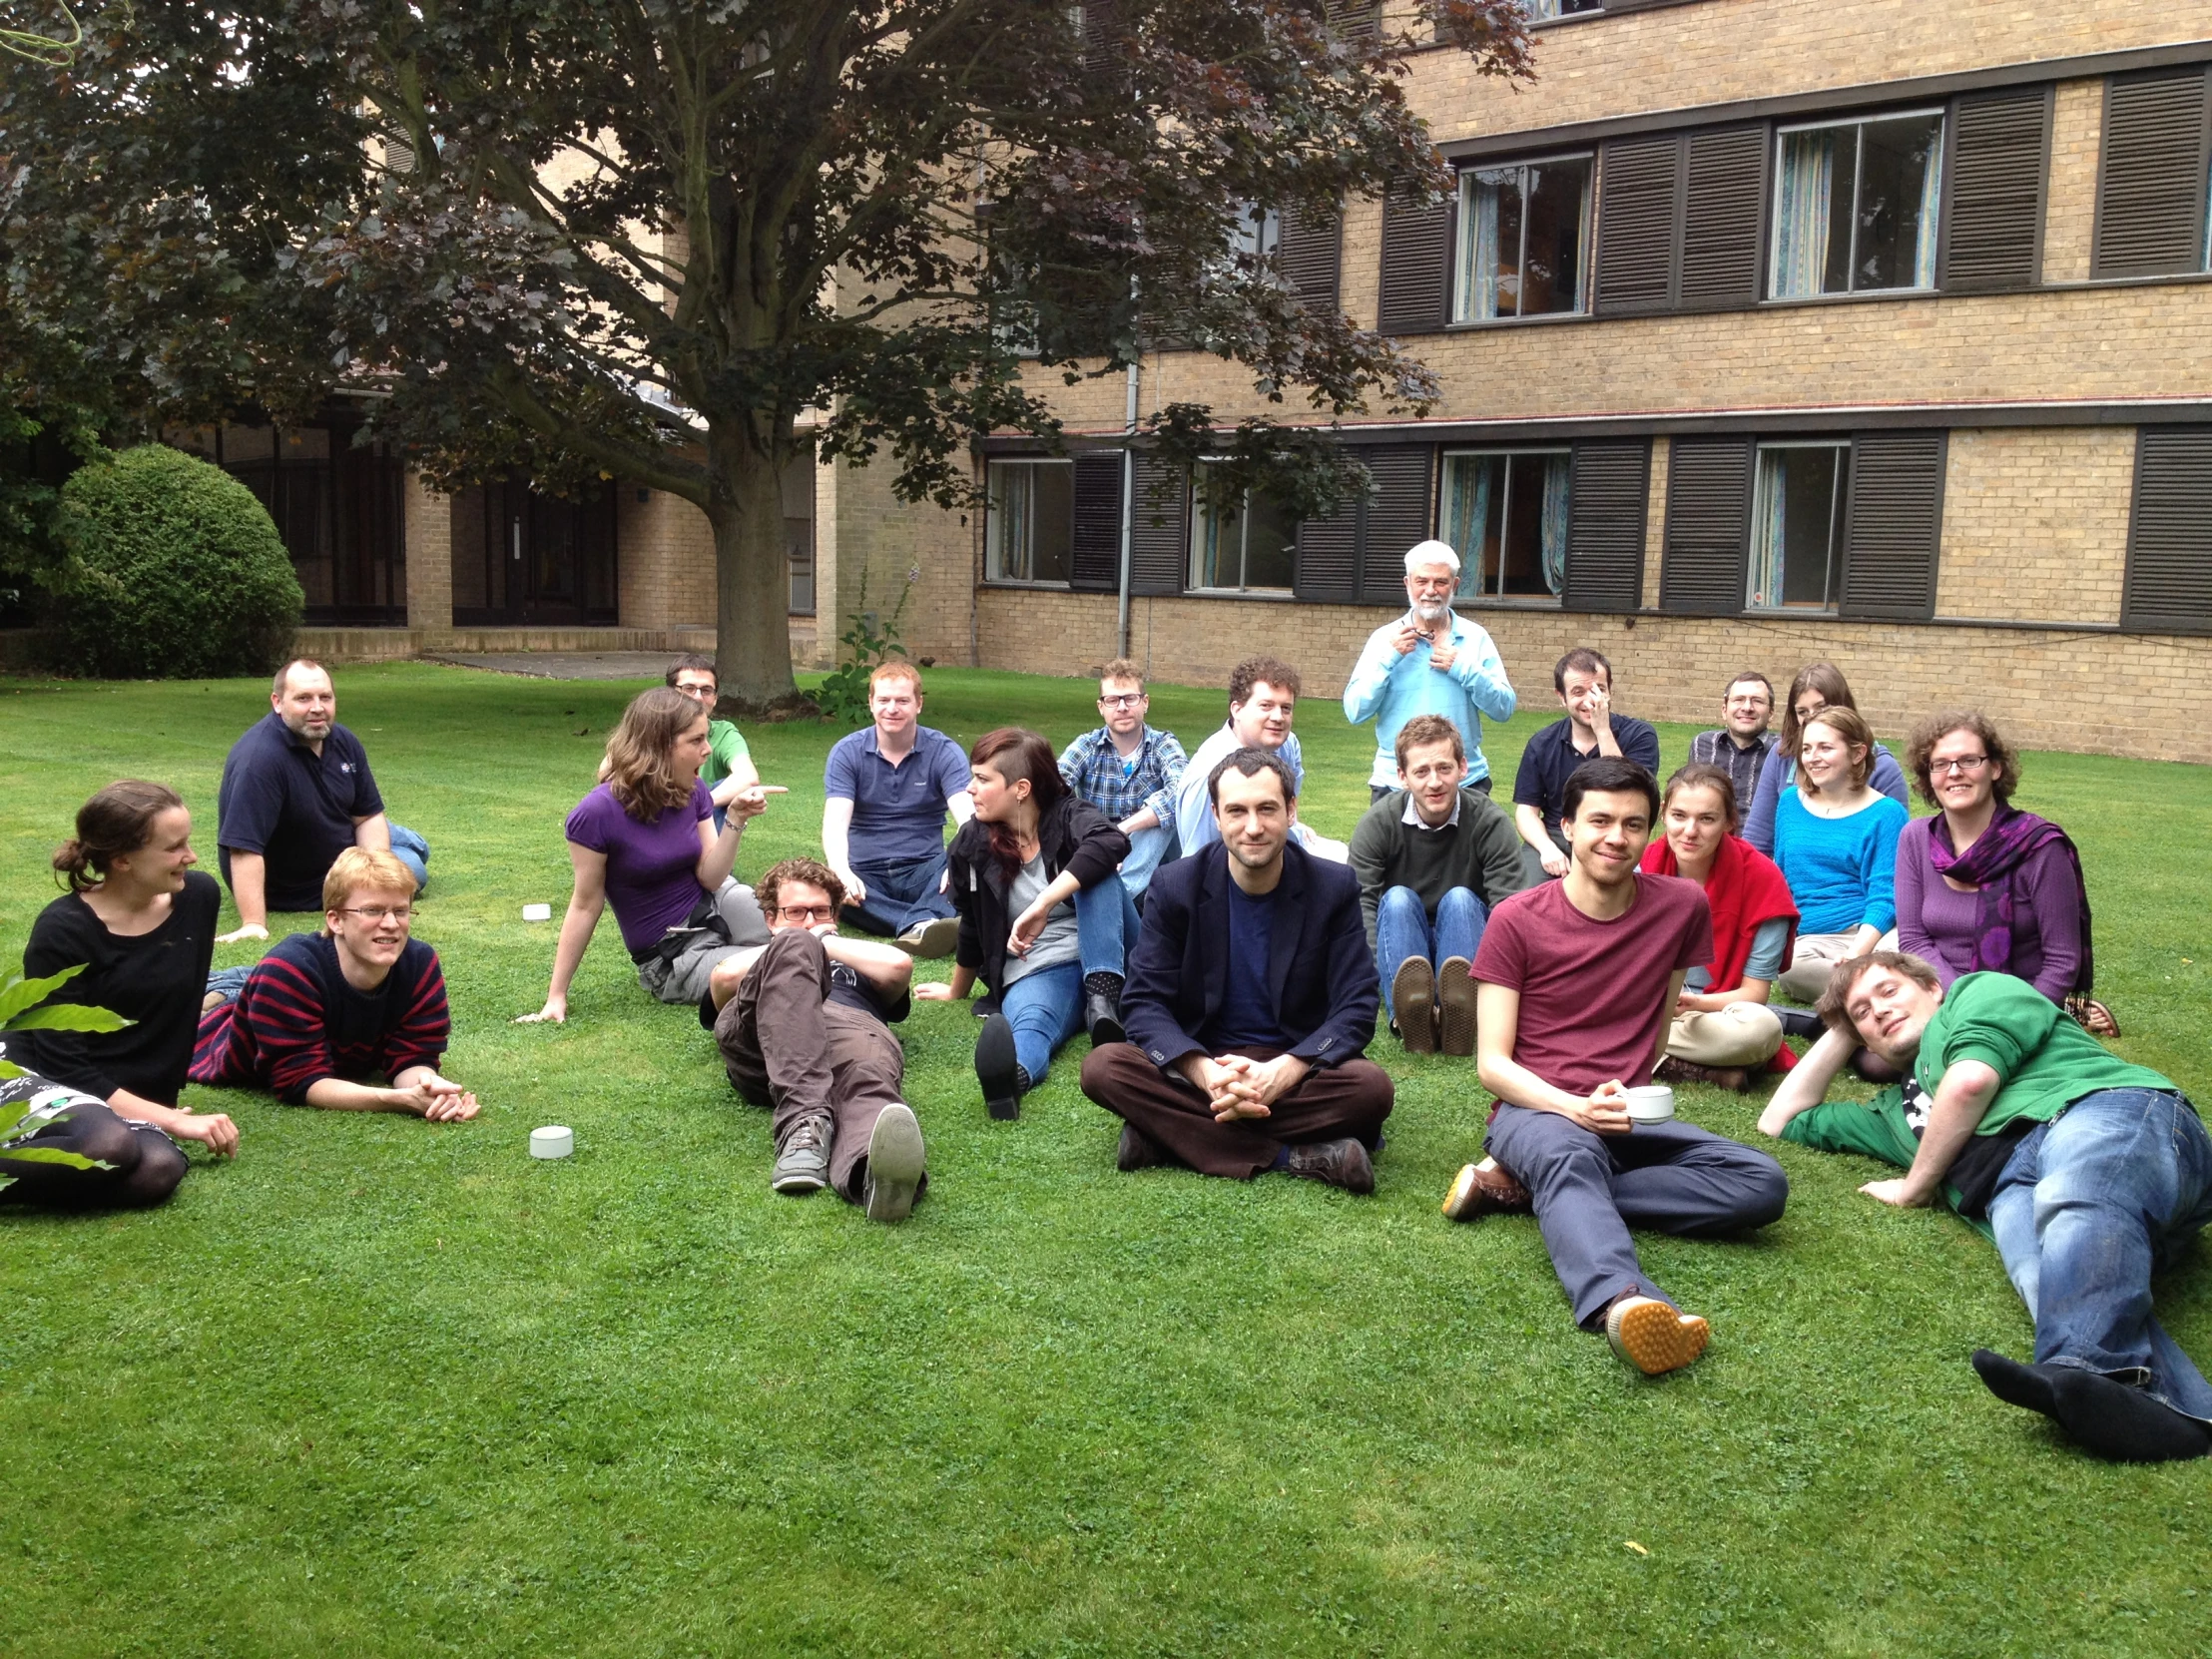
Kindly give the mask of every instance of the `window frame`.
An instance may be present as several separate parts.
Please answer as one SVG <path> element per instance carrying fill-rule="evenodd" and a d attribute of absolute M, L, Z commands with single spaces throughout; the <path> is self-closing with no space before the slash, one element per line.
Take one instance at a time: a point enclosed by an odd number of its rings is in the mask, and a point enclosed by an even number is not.
<path fill-rule="evenodd" d="M 1740 614 L 1764 618 L 1836 618 L 1841 615 L 1848 557 L 1854 440 L 1847 436 L 1752 438 L 1750 503 L 1744 554 L 1744 581 Z M 1765 458 L 1772 451 L 1825 449 L 1841 456 L 1832 479 L 1829 519 L 1831 537 L 1829 585 L 1836 597 L 1820 606 L 1775 602 L 1757 605 L 1753 598 L 1766 533 L 1768 497 Z M 1776 567 L 1786 583 L 1788 551 L 1786 546 Z"/>
<path fill-rule="evenodd" d="M 1556 456 L 1566 465 L 1571 488 L 1574 445 L 1565 440 L 1499 446 L 1493 445 L 1443 448 L 1438 455 L 1436 477 L 1436 519 L 1438 535 L 1449 542 L 1447 513 L 1449 509 L 1451 465 L 1454 460 L 1487 459 L 1506 461 L 1518 456 Z M 1455 590 L 1450 603 L 1455 607 L 1502 609 L 1555 610 L 1564 608 L 1567 558 L 1571 558 L 1572 502 L 1570 493 L 1567 524 L 1562 531 L 1571 539 L 1563 553 L 1560 592 L 1541 594 L 1497 594 L 1462 591 L 1470 570 L 1479 575 L 1482 553 L 1478 545 L 1470 554 L 1456 542 L 1450 543 L 1461 558 L 1461 590 Z M 1509 466 L 1502 470 L 1507 486 L 1500 524 L 1508 523 L 1512 503 Z"/>
<path fill-rule="evenodd" d="M 1447 251 L 1445 324 L 1447 329 L 1497 327 L 1593 318 L 1594 304 L 1598 156 L 1595 146 L 1514 159 L 1470 163 L 1457 167 L 1450 211 L 1453 226 Z M 1465 316 L 1459 313 L 1473 284 L 1461 278 L 1469 276 L 1474 221 L 1469 209 L 1470 177 L 1513 170 L 1521 174 L 1522 226 L 1517 270 L 1525 269 L 1528 231 L 1526 171 L 1572 161 L 1584 163 L 1585 171 L 1578 225 L 1580 256 L 1577 269 L 1576 305 L 1571 309 L 1488 317 Z"/>
<path fill-rule="evenodd" d="M 1194 596 L 1286 601 L 1297 598 L 1297 531 L 1294 523 L 1286 548 L 1291 560 L 1291 580 L 1284 586 L 1254 587 L 1240 580 L 1248 574 L 1250 558 L 1249 535 L 1254 516 L 1250 509 L 1251 489 L 1247 489 L 1239 499 L 1237 515 L 1241 526 L 1238 559 L 1239 586 L 1212 585 L 1201 582 L 1202 534 L 1215 509 L 1194 472 L 1187 484 L 1189 506 L 1186 533 L 1185 592 Z M 1218 464 L 1202 457 L 1198 465 Z"/>
<path fill-rule="evenodd" d="M 1946 202 L 1947 171 L 1945 165 L 1953 122 L 1951 103 L 1947 101 L 1936 106 L 1892 109 L 1774 125 L 1765 211 L 1767 273 L 1761 304 L 1800 304 L 1940 293 L 1942 221 Z M 1784 294 L 1773 290 L 1779 275 L 1780 205 L 1786 145 L 1791 135 L 1849 127 L 1862 129 L 1875 123 L 1930 117 L 1938 123 L 1929 165 L 1935 173 L 1931 222 L 1922 226 L 1921 237 L 1933 253 L 1930 282 L 1884 287 L 1848 286 L 1842 290 Z M 1860 223 L 1859 196 L 1864 174 L 1864 135 L 1856 146 L 1851 221 L 1852 240 L 1844 269 L 1855 280 Z M 1924 183 L 1923 198 L 1927 201 L 1932 193 Z M 1916 249 L 1916 268 L 1922 260 Z"/>
<path fill-rule="evenodd" d="M 1073 457 L 1013 455 L 988 457 L 985 467 L 986 504 L 983 519 L 984 559 L 983 580 L 986 585 L 1064 591 L 1071 587 L 1074 564 L 1073 506 L 1075 479 Z M 1015 467 L 1033 468 L 1047 466 L 1067 467 L 1069 509 L 1068 552 L 1069 577 L 1060 579 L 1005 575 L 994 570 L 999 554 L 997 533 L 1002 519 L 994 484 L 1004 469 Z M 1034 535 L 1035 518 L 1032 513 L 1028 563 L 1033 570 L 1035 562 Z"/>

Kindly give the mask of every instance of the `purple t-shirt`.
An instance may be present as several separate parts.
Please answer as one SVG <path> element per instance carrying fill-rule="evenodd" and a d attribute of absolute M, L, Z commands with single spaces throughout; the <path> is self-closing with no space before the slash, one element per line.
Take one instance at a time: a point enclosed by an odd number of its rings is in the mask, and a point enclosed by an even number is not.
<path fill-rule="evenodd" d="M 605 784 L 595 787 L 570 814 L 564 827 L 567 840 L 606 855 L 605 892 L 616 916 L 625 945 L 637 961 L 651 954 L 670 927 L 683 924 L 705 893 L 695 873 L 701 852 L 698 824 L 713 817 L 713 804 L 708 786 L 698 781 L 688 805 L 667 809 L 649 823 L 630 818 Z"/>

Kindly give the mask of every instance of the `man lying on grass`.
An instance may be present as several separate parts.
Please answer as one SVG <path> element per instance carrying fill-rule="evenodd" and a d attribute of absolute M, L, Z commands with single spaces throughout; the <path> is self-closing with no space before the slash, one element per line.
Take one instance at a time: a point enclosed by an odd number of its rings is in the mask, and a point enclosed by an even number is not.
<path fill-rule="evenodd" d="M 1442 1207 L 1447 1218 L 1469 1221 L 1486 1210 L 1531 1206 L 1578 1326 L 1604 1331 L 1617 1354 L 1648 1376 L 1679 1369 L 1700 1357 L 1710 1336 L 1705 1319 L 1682 1314 L 1639 1266 L 1629 1227 L 1696 1238 L 1762 1228 L 1783 1214 L 1788 1181 L 1773 1158 L 1680 1120 L 1631 1123 L 1626 1089 L 1647 1084 L 1666 1044 L 1686 971 L 1714 955 L 1707 901 L 1695 882 L 1638 869 L 1661 797 L 1649 771 L 1617 755 L 1586 761 L 1565 782 L 1561 820 L 1569 839 L 1567 874 L 1502 900 L 1491 916 L 1475 956 L 1478 1077 L 1497 1098 L 1486 1141 L 1497 1167 L 1466 1165 Z"/>
<path fill-rule="evenodd" d="M 2086 1450 L 2113 1461 L 2152 1461 L 2201 1456 L 2212 1446 L 2212 1386 L 2151 1315 L 2150 1275 L 2212 1217 L 2212 1142 L 2191 1104 L 2167 1077 L 2115 1057 L 2030 983 L 1995 971 L 1962 974 L 1945 991 L 1935 968 L 1912 954 L 1878 951 L 1837 964 L 1818 1008 L 1829 1029 L 1775 1095 L 1759 1123 L 1763 1132 L 1823 1150 L 1855 1152 L 1908 1169 L 1904 1178 L 1872 1182 L 1861 1190 L 1890 1205 L 1923 1206 L 1940 1199 L 1995 1240 L 2006 1271 L 2035 1323 L 2033 1365 L 1977 1349 L 1971 1361 L 1985 1385 L 2002 1400 L 2045 1414 Z M 1908 1074 L 1867 1103 L 1824 1101 L 1825 1090 L 1861 1042 Z"/>
<path fill-rule="evenodd" d="M 469 1120 L 479 1111 L 476 1097 L 436 1069 L 451 1030 L 439 958 L 429 946 L 410 937 L 415 878 L 390 851 L 348 848 L 337 856 L 323 882 L 324 925 L 318 933 L 289 935 L 232 985 L 235 969 L 213 974 L 188 1079 L 197 1084 L 273 1089 L 283 1102 L 327 1109 L 405 1112 L 433 1121 Z"/>
<path fill-rule="evenodd" d="M 740 952 L 715 967 L 701 1014 L 713 1030 L 732 1085 L 751 1103 L 771 1108 L 777 1153 L 770 1184 L 779 1194 L 806 1195 L 830 1185 L 874 1221 L 904 1220 L 926 1184 L 923 1141 L 913 1112 L 901 1099 L 903 1051 L 885 1023 L 906 1017 L 913 957 L 899 945 L 838 936 L 837 919 L 847 896 L 839 878 L 819 860 L 801 857 L 781 861 L 762 874 L 756 892 L 772 936 L 765 948 Z"/>

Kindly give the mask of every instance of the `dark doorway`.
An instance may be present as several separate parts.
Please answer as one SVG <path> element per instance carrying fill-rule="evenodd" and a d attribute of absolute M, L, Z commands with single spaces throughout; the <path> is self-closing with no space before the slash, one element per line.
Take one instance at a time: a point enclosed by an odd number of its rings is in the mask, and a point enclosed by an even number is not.
<path fill-rule="evenodd" d="M 563 626 L 613 625 L 618 619 L 616 520 L 614 491 L 604 487 L 582 501 L 561 499 L 536 491 L 525 477 L 464 489 L 453 502 L 452 547 L 453 618 L 457 626 L 516 625 Z"/>

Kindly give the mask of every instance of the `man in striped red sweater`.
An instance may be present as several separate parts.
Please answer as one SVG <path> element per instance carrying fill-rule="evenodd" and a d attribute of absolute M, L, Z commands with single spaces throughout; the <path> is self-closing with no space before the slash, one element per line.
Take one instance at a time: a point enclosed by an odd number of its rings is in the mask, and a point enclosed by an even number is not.
<path fill-rule="evenodd" d="M 203 1085 L 272 1088 L 283 1102 L 329 1109 L 411 1112 L 433 1121 L 464 1121 L 478 1112 L 476 1097 L 441 1075 L 436 1065 L 449 1040 L 450 1020 L 441 968 L 434 950 L 409 936 L 415 879 L 389 851 L 354 848 L 339 853 L 323 883 L 324 923 L 320 933 L 289 935 L 249 971 L 235 997 L 204 1012 L 188 1078 Z"/>

